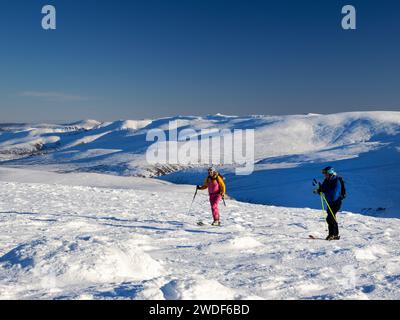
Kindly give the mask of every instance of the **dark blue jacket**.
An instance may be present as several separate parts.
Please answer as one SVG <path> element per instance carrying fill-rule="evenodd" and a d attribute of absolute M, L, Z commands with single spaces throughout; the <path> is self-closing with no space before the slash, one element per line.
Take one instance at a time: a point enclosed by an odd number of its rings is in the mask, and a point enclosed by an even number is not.
<path fill-rule="evenodd" d="M 324 193 L 326 198 L 329 203 L 332 203 L 340 199 L 341 199 L 341 184 L 337 176 L 333 176 L 329 179 L 325 179 L 321 187 L 321 191 Z"/>

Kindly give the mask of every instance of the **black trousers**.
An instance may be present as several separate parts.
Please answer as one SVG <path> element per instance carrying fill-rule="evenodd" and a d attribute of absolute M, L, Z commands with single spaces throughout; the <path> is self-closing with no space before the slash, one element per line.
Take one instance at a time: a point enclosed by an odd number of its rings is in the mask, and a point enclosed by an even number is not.
<path fill-rule="evenodd" d="M 327 213 L 328 215 L 326 220 L 328 224 L 329 231 L 329 235 L 332 236 L 337 236 L 339 235 L 339 231 L 338 224 L 336 220 L 336 216 L 339 210 L 341 209 L 342 202 L 341 198 L 336 201 L 331 203 L 329 203 L 330 208 L 332 209 L 333 215 L 332 214 L 328 207 L 327 209 Z M 335 218 L 333 217 L 334 214 Z"/>

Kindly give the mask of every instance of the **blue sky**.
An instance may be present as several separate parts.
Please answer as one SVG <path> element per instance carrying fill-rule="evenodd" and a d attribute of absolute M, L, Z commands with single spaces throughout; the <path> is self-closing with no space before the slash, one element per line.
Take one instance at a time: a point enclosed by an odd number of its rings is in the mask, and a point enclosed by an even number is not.
<path fill-rule="evenodd" d="M 261 0 L 125 0 L 85 0 L 39 1 L 1 0 L 0 21 L 0 122 L 17 121 L 64 121 L 92 118 L 100 120 L 151 118 L 173 115 L 232 114 L 272 114 L 329 113 L 358 110 L 400 110 L 400 41 L 400 2 L 393 0 L 344 1 L 336 0 L 273 1 Z M 57 10 L 57 31 L 44 31 L 41 27 L 41 7 L 46 4 L 53 4 Z M 357 10 L 357 31 L 345 31 L 341 29 L 341 8 L 346 4 L 353 4 Z"/>

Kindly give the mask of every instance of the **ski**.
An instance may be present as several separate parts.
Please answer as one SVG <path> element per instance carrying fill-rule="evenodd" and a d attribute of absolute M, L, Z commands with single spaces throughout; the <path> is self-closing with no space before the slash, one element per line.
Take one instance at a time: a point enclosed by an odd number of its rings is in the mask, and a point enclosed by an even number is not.
<path fill-rule="evenodd" d="M 312 235 L 309 235 L 309 239 L 316 240 L 324 240 L 326 239 L 319 238 Z"/>
<path fill-rule="evenodd" d="M 322 240 L 327 241 L 327 239 L 319 238 L 312 235 L 309 235 L 309 239 L 316 240 Z M 336 241 L 340 240 L 340 235 L 338 239 L 333 239 L 328 241 Z"/>
<path fill-rule="evenodd" d="M 201 221 L 199 221 L 198 223 L 197 221 L 197 226 L 204 226 L 217 227 L 221 227 L 221 225 L 217 226 L 213 226 L 212 224 L 207 224 Z"/>

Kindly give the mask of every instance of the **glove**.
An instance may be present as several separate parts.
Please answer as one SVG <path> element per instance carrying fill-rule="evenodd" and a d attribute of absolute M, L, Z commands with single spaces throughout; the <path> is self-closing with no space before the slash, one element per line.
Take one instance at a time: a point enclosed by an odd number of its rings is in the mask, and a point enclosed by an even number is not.
<path fill-rule="evenodd" d="M 200 184 L 199 186 L 198 184 L 196 187 L 197 190 L 200 190 L 201 188 Z"/>

